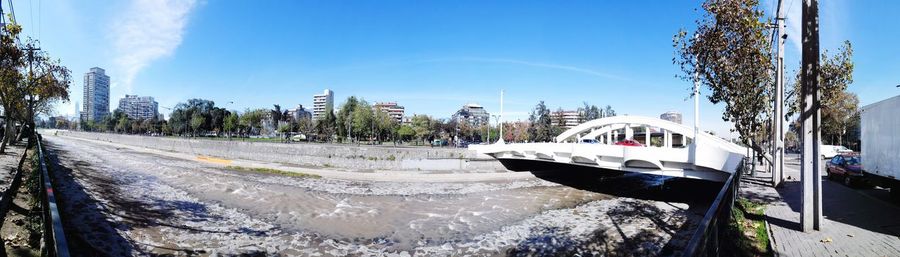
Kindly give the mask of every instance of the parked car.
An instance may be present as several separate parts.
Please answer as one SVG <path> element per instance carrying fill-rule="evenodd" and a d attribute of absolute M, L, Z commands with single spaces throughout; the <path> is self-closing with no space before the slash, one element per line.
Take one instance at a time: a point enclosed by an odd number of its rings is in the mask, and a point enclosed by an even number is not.
<path fill-rule="evenodd" d="M 861 157 L 855 154 L 849 153 L 842 153 L 831 158 L 831 160 L 826 163 L 827 170 L 827 175 L 830 180 L 837 180 L 848 186 L 852 186 L 863 180 L 863 167 L 861 161 Z"/>
<path fill-rule="evenodd" d="M 615 143 L 615 145 L 630 146 L 635 146 L 642 147 L 643 145 L 637 141 L 629 139 L 625 139 L 627 140 L 620 141 Z"/>
<path fill-rule="evenodd" d="M 837 155 L 844 153 L 852 153 L 853 151 L 843 146 L 837 145 L 820 145 L 820 153 L 823 159 L 831 159 Z"/>
<path fill-rule="evenodd" d="M 432 147 L 433 146 L 447 146 L 449 141 L 441 139 L 436 139 L 431 142 Z"/>
<path fill-rule="evenodd" d="M 579 141 L 579 143 L 586 144 L 599 144 L 600 142 L 596 139 L 588 138 L 584 138 Z"/>
<path fill-rule="evenodd" d="M 298 134 L 291 137 L 290 136 L 290 140 L 296 142 L 305 141 L 307 140 L 307 136 L 303 134 Z"/>

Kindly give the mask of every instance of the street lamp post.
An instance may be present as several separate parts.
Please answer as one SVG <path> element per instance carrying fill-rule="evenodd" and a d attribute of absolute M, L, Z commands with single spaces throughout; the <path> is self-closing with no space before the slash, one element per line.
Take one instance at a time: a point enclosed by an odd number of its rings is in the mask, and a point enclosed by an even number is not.
<path fill-rule="evenodd" d="M 503 129 L 502 122 L 503 108 L 503 104 L 504 90 L 500 89 L 500 113 L 497 119 L 498 119 L 498 123 L 500 136 L 498 140 L 498 143 L 505 144 L 503 137 Z"/>
<path fill-rule="evenodd" d="M 491 115 L 493 116 L 496 122 L 500 128 L 498 137 L 498 141 L 496 142 L 501 142 L 501 140 L 503 140 L 502 128 L 502 124 L 500 122 L 500 115 Z"/>

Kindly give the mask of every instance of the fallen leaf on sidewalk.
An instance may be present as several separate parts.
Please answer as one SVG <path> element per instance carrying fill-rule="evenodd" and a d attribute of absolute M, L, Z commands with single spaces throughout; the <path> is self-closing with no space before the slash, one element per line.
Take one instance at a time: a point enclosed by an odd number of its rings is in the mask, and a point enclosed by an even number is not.
<path fill-rule="evenodd" d="M 826 237 L 825 239 L 819 241 L 825 243 L 829 243 L 833 241 L 830 237 Z"/>
<path fill-rule="evenodd" d="M 855 236 L 851 234 L 847 234 L 848 237 L 853 237 Z"/>

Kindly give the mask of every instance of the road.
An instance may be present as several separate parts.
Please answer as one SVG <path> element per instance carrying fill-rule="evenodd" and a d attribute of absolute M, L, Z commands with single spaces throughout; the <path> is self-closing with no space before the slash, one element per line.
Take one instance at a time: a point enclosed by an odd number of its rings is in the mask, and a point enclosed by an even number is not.
<path fill-rule="evenodd" d="M 697 188 L 716 189 L 708 184 L 698 187 L 681 180 L 671 181 L 641 176 L 610 177 L 582 176 L 513 175 L 514 179 L 457 180 L 451 179 L 442 182 L 357 180 L 330 178 L 304 178 L 237 172 L 225 169 L 219 164 L 199 161 L 179 153 L 162 153 L 59 136 L 44 136 L 51 154 L 68 238 L 79 255 L 221 254 L 354 255 L 503 255 L 535 252 L 554 255 L 593 254 L 661 254 L 677 252 L 687 239 L 708 205 L 708 197 L 697 197 Z M 474 174 L 433 174 L 444 176 L 468 177 Z"/>
<path fill-rule="evenodd" d="M 864 195 L 864 196 L 882 201 L 888 204 L 900 207 L 900 203 L 893 201 L 888 190 L 880 187 L 874 187 L 854 186 L 853 188 L 856 192 Z M 799 154 L 785 154 L 785 169 L 784 173 L 785 177 L 790 176 L 793 181 L 799 181 L 800 175 L 800 158 Z M 840 183 L 829 181 L 827 178 L 823 177 L 823 183 L 833 183 L 838 184 Z M 822 159 L 822 168 L 826 170 L 826 160 Z M 826 175 L 825 171 L 823 170 L 822 176 Z"/>
<path fill-rule="evenodd" d="M 890 202 L 885 189 L 864 189 L 849 187 L 837 181 L 831 181 L 823 177 L 822 186 L 822 205 L 823 223 L 819 230 L 803 232 L 800 226 L 803 187 L 799 179 L 800 172 L 799 159 L 795 155 L 786 157 L 785 175 L 791 177 L 776 189 L 761 181 L 768 181 L 767 173 L 755 182 L 742 184 L 742 195 L 767 205 L 766 220 L 769 224 L 770 238 L 774 244 L 774 249 L 779 256 L 900 256 L 900 223 L 897 218 L 900 214 L 900 206 Z"/>

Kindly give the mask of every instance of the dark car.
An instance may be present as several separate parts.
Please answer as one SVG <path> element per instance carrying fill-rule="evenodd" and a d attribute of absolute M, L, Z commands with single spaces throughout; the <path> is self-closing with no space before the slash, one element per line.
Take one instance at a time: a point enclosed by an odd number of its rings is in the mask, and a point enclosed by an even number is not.
<path fill-rule="evenodd" d="M 826 163 L 827 169 L 827 175 L 830 180 L 835 180 L 842 181 L 845 185 L 850 186 L 854 185 L 862 181 L 863 175 L 863 168 L 861 163 L 861 159 L 858 155 L 854 154 L 843 153 L 835 156 Z"/>

